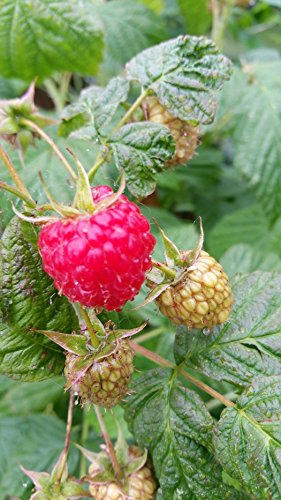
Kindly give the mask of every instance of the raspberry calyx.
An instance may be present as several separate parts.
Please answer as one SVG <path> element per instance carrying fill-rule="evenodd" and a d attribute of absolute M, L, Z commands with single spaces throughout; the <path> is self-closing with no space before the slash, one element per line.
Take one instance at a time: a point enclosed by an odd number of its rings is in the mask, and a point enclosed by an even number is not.
<path fill-rule="evenodd" d="M 120 429 L 115 447 L 116 457 L 118 457 L 118 463 L 121 472 L 121 476 L 117 478 L 114 474 L 114 470 L 109 456 L 104 446 L 101 446 L 102 450 L 99 454 L 93 453 L 79 446 L 80 450 L 91 463 L 86 480 L 90 483 L 89 490 L 95 500 L 123 500 L 128 498 L 136 500 L 156 500 L 157 482 L 155 478 L 151 463 L 147 458 L 147 451 L 141 451 L 137 446 L 128 446 L 122 434 Z"/>

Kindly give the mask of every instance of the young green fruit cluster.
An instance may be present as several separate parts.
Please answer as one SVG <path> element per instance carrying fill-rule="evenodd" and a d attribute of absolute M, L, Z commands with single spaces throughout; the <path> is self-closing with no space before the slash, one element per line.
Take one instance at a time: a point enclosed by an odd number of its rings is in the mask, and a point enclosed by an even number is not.
<path fill-rule="evenodd" d="M 180 325 L 185 325 L 189 328 L 201 329 L 204 328 L 211 328 L 225 322 L 230 314 L 233 302 L 233 298 L 227 275 L 219 263 L 205 251 L 201 251 L 197 259 L 184 275 L 182 280 L 175 284 L 172 284 L 156 298 L 156 302 L 161 312 L 174 323 Z"/>
<path fill-rule="evenodd" d="M 83 404 L 87 402 L 99 405 L 106 408 L 110 408 L 116 405 L 128 391 L 128 385 L 132 374 L 134 370 L 133 360 L 134 354 L 127 341 L 120 341 L 117 345 L 116 350 L 111 354 L 101 359 L 93 360 L 92 364 L 88 367 L 86 371 L 81 370 L 81 374 L 76 379 L 74 387 L 76 391 L 81 399 Z M 68 381 L 76 377 L 76 369 L 78 358 L 77 354 L 68 353 L 66 357 L 65 374 Z"/>
<path fill-rule="evenodd" d="M 194 156 L 198 143 L 199 128 L 183 121 L 173 116 L 165 107 L 161 105 L 157 98 L 152 96 L 147 98 L 145 101 L 144 108 L 147 120 L 167 126 L 170 130 L 176 144 L 176 149 L 174 157 L 167 164 L 172 165 L 185 164 Z"/>
<path fill-rule="evenodd" d="M 146 462 L 143 466 L 132 473 L 125 476 L 122 482 L 123 484 L 113 480 L 112 481 L 96 483 L 90 483 L 89 490 L 95 500 L 124 500 L 125 498 L 137 500 L 154 500 L 156 497 L 157 483 L 154 477 L 152 468 L 149 462 Z M 141 456 L 140 450 L 136 446 L 131 446 L 128 448 L 129 462 Z M 96 465 L 92 464 L 89 469 L 89 473 L 90 477 L 95 475 L 96 469 Z"/>

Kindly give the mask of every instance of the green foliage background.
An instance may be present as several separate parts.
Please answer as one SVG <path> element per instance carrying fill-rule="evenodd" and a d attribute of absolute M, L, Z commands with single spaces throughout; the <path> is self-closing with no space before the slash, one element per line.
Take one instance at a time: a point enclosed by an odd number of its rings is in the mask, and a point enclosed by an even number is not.
<path fill-rule="evenodd" d="M 126 411 L 130 432 L 122 419 L 124 409 L 118 406 L 112 414 L 122 423 L 127 437 L 133 439 L 130 430 L 151 452 L 161 484 L 158 499 L 280 498 L 280 409 L 267 406 L 267 423 L 255 424 L 262 412 L 262 401 L 280 398 L 280 325 L 280 277 L 272 277 L 271 272 L 281 272 L 281 85 L 280 81 L 281 5 L 278 0 L 256 1 L 248 10 L 232 6 L 220 42 L 222 52 L 235 63 L 234 74 L 220 94 L 215 123 L 201 127 L 201 143 L 194 158 L 186 165 L 163 172 L 156 166 L 157 192 L 149 202 L 143 202 L 142 211 L 151 221 L 154 217 L 181 249 L 192 247 L 197 237 L 196 218 L 202 215 L 205 231 L 205 249 L 217 258 L 234 281 L 237 289 L 237 322 L 242 321 L 239 304 L 245 306 L 242 327 L 254 332 L 247 341 L 230 325 L 209 337 L 202 334 L 183 346 L 182 332 L 177 333 L 174 357 L 172 348 L 175 330 L 165 318 L 155 312 L 153 305 L 137 312 L 129 304 L 121 314 L 112 316 L 123 327 L 134 327 L 147 318 L 152 336 L 143 345 L 173 362 L 183 363 L 190 373 L 199 368 L 202 380 L 216 379 L 211 386 L 238 399 L 239 410 L 227 408 L 212 438 L 213 419 L 219 419 L 222 406 L 205 394 L 196 395 L 190 383 L 174 378 L 172 371 L 155 369 L 155 365 L 143 358 L 136 357 L 136 366 L 142 372 L 152 369 L 147 375 L 136 376 L 137 395 L 133 397 Z M 183 33 L 211 36 L 212 18 L 208 0 L 80 0 L 78 9 L 76 1 L 40 0 L 28 1 L 0 0 L 0 100 L 20 96 L 33 78 L 37 77 L 37 86 L 51 97 L 59 108 L 56 92 L 67 72 L 73 73 L 66 103 L 76 102 L 81 89 L 91 85 L 106 85 L 111 77 L 122 77 L 124 64 L 144 49 Z M 5 318 L 12 301 L 18 300 L 17 291 L 6 282 L 0 299 L 1 321 L 0 342 L 9 343 L 1 373 L 8 367 L 23 383 L 0 376 L 0 500 L 16 497 L 24 500 L 30 497 L 31 485 L 17 466 L 22 463 L 27 469 L 49 470 L 56 460 L 63 445 L 68 397 L 63 394 L 64 378 L 59 376 L 41 381 L 40 355 L 23 342 L 21 346 L 12 344 L 20 317 L 25 316 L 22 331 L 29 326 L 26 312 L 31 310 L 27 297 L 13 312 L 14 322 Z M 43 201 L 44 196 L 38 175 L 40 169 L 54 196 L 63 201 L 68 201 L 73 192 L 57 159 L 43 141 L 37 141 L 35 146 L 28 149 L 23 166 L 16 151 L 10 148 L 9 152 L 34 198 Z M 72 440 L 96 450 L 101 442 L 99 428 L 93 411 L 85 412 L 76 407 Z M 97 149 L 95 142 L 85 143 L 81 139 L 57 137 L 56 126 L 49 130 L 62 150 L 70 145 L 86 168 L 91 168 Z M 167 412 L 171 431 L 160 434 L 159 422 L 155 421 L 151 430 L 152 442 L 146 442 L 145 417 L 152 411 L 150 406 L 159 408 L 159 416 Z M 52 306 L 42 300 L 37 308 L 44 308 L 47 320 L 53 321 L 51 328 L 69 332 L 67 304 L 60 303 L 61 318 L 53 318 Z M 0 190 L 0 228 L 5 249 L 5 229 L 12 216 L 10 196 Z M 8 263 L 21 251 L 27 262 L 33 249 L 17 237 L 16 246 L 6 249 Z M 99 171 L 96 181 L 103 183 L 114 182 L 116 174 L 110 164 Z M 79 474 L 81 460 L 73 445 L 70 457 L 70 472 Z M 270 496 L 266 496 L 267 479 L 256 478 L 255 467 L 270 469 Z M 251 472 L 241 464 L 255 460 L 255 446 L 264 452 Z M 112 439 L 116 437 L 114 418 L 109 412 L 105 418 Z M 254 307 L 264 312 L 263 323 L 256 325 L 251 315 Z M 30 372 L 24 374 L 16 362 L 18 352 L 30 367 Z M 58 349 L 55 375 L 59 374 L 63 356 Z M 256 375 L 267 375 L 268 384 L 251 381 Z M 121 154 L 117 136 L 113 147 L 116 162 Z M 183 407 L 197 417 L 186 423 Z M 9 182 L 8 174 L 0 164 L 0 179 Z M 167 453 L 171 459 L 172 467 L 160 466 Z M 142 399 L 137 418 L 132 417 L 138 398 Z M 242 441 L 245 434 L 252 446 L 246 452 Z M 223 370 L 215 364 L 219 356 L 225 360 Z M 134 123 L 128 139 L 139 132 Z M 144 290 L 136 300 L 136 306 L 144 299 Z M 161 260 L 161 243 L 154 258 Z M 32 369 L 36 372 L 36 382 L 30 382 Z M 50 286 L 38 278 L 43 290 Z M 274 468 L 279 466 L 279 477 L 274 477 Z M 56 110 L 42 112 L 56 117 Z M 248 278 L 243 274 L 263 271 Z M 140 195 L 134 178 L 135 196 Z M 212 415 L 202 405 L 203 398 Z M 249 383 L 247 392 L 239 396 Z M 221 466 L 225 470 L 221 482 Z M 214 448 L 217 462 L 213 462 Z M 37 328 L 41 327 L 39 314 Z M 39 339 L 34 335 L 34 345 Z"/>

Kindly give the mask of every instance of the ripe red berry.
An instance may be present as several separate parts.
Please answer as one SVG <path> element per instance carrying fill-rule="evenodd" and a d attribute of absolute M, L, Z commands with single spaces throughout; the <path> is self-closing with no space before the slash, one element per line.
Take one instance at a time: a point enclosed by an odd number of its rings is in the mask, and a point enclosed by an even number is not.
<path fill-rule="evenodd" d="M 54 280 L 54 286 L 72 302 L 79 302 L 86 307 L 102 307 L 109 311 L 122 308 L 127 301 L 133 299 L 139 291 L 145 279 L 145 274 L 151 267 L 151 255 L 156 241 L 150 230 L 149 222 L 141 213 L 137 206 L 122 195 L 114 204 L 96 213 L 74 219 L 64 218 L 43 227 L 40 233 L 38 243 L 43 262 L 43 268 Z M 97 203 L 113 194 L 113 190 L 108 186 L 99 186 L 92 189 L 93 201 Z"/>

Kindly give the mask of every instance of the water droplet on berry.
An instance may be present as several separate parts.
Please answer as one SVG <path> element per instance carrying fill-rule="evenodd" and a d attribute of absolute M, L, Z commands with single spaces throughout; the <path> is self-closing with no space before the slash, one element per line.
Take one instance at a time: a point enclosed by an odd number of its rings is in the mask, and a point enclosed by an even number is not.
<path fill-rule="evenodd" d="M 209 328 L 205 328 L 202 330 L 204 335 L 209 335 L 207 334 L 211 333 L 211 329 Z"/>

